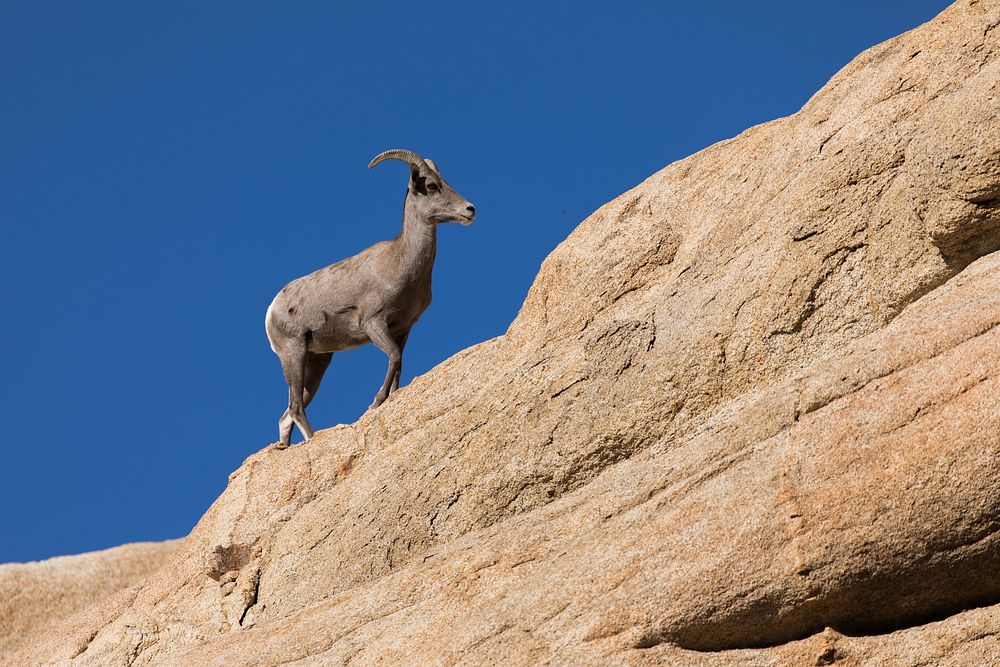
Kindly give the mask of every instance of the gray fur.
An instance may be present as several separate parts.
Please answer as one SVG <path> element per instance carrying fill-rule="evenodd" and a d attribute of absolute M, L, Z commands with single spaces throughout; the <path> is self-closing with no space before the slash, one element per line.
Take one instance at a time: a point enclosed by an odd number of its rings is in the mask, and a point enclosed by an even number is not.
<path fill-rule="evenodd" d="M 402 354 L 411 328 L 431 302 L 431 279 L 436 250 L 436 225 L 449 220 L 471 225 L 476 209 L 441 177 L 435 164 L 408 151 L 396 150 L 384 152 L 371 161 L 369 168 L 389 158 L 410 164 L 410 178 L 404 203 L 402 232 L 395 238 L 375 244 L 360 253 L 288 283 L 269 305 L 264 326 L 272 348 L 279 357 L 289 391 L 288 408 L 279 420 L 279 446 L 288 447 L 293 426 L 297 426 L 307 441 L 314 434 L 304 411 L 316 393 L 333 353 L 374 342 L 390 359 L 386 376 L 369 409 L 379 406 L 397 389 L 402 366 Z"/>

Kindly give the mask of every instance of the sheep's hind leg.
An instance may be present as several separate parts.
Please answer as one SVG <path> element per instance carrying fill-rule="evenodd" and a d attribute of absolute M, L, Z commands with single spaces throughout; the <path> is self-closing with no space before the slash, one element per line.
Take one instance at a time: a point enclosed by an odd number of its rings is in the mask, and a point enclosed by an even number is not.
<path fill-rule="evenodd" d="M 319 354 L 306 352 L 306 356 L 303 387 L 303 409 L 308 406 L 318 390 L 324 374 L 332 358 L 332 353 L 325 353 Z M 286 448 L 290 442 L 291 432 L 295 424 L 290 409 L 286 409 L 279 421 L 279 448 Z"/>
<path fill-rule="evenodd" d="M 286 381 L 289 388 L 289 399 L 288 408 L 279 421 L 279 447 L 284 448 L 290 445 L 292 426 L 297 425 L 305 440 L 309 440 L 313 435 L 313 430 L 306 417 L 303 402 L 307 352 L 305 340 L 301 339 L 281 352 L 280 357 Z"/>
<path fill-rule="evenodd" d="M 304 378 L 303 407 L 307 407 L 315 396 L 318 390 L 324 375 L 332 359 L 333 353 L 315 353 L 307 352 L 306 357 Z"/>
<path fill-rule="evenodd" d="M 279 440 L 277 444 L 277 448 L 282 449 L 286 448 L 290 445 L 291 433 L 294 426 L 294 422 L 289 410 L 287 408 L 279 420 Z"/>

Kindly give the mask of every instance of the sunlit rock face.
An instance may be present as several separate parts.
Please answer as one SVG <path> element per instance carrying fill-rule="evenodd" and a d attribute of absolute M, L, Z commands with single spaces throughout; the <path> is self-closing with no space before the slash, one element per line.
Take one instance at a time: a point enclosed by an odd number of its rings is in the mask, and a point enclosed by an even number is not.
<path fill-rule="evenodd" d="M 136 585 L 157 570 L 175 550 L 178 540 L 156 543 L 135 543 L 86 554 L 53 558 L 41 562 L 0 564 L 0 664 L 9 665 L 15 653 L 59 633 L 60 623 L 75 612 L 100 602 L 111 594 Z"/>

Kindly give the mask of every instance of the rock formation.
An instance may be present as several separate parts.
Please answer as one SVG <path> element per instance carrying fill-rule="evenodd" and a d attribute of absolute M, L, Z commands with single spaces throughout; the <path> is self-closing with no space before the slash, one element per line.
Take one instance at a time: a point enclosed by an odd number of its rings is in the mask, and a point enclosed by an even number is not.
<path fill-rule="evenodd" d="M 20 649 L 31 646 L 42 638 L 58 634 L 58 623 L 74 612 L 100 601 L 116 591 L 135 585 L 157 570 L 177 546 L 177 540 L 158 543 L 137 543 L 80 555 L 58 557 L 41 562 L 0 564 L 0 664 L 8 665 L 12 655 Z"/>
<path fill-rule="evenodd" d="M 253 454 L 165 566 L 147 580 L 75 615 L 45 641 L 15 656 L 16 664 L 134 665 L 479 664 L 873 665 L 920 664 L 979 665 L 1000 662 L 1000 251 L 1000 1 L 960 0 L 930 23 L 858 55 L 794 116 L 767 123 L 667 167 L 588 217 L 546 260 L 508 333 L 457 354 L 351 425 L 325 430 L 305 445 Z"/>

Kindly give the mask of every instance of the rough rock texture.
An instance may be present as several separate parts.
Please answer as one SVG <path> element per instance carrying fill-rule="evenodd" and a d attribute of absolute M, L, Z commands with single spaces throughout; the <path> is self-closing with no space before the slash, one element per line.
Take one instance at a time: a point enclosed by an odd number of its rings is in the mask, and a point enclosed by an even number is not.
<path fill-rule="evenodd" d="M 59 557 L 40 562 L 0 564 L 0 664 L 11 664 L 7 662 L 18 649 L 31 646 L 42 638 L 53 633 L 58 622 L 78 610 L 98 602 L 116 591 L 136 584 L 157 570 L 173 552 L 179 542 L 175 540 L 159 543 L 136 543 L 80 555 Z"/>
<path fill-rule="evenodd" d="M 263 450 L 248 459 L 168 564 L 148 581 L 70 619 L 59 638 L 16 657 L 21 664 L 530 664 L 820 665 L 825 664 L 986 664 L 1000 659 L 1000 247 L 1000 2 L 961 0 L 929 24 L 859 55 L 795 115 L 754 128 L 668 167 L 591 215 L 546 261 L 508 334 L 459 353 L 350 426 L 339 426 L 287 451 Z"/>

